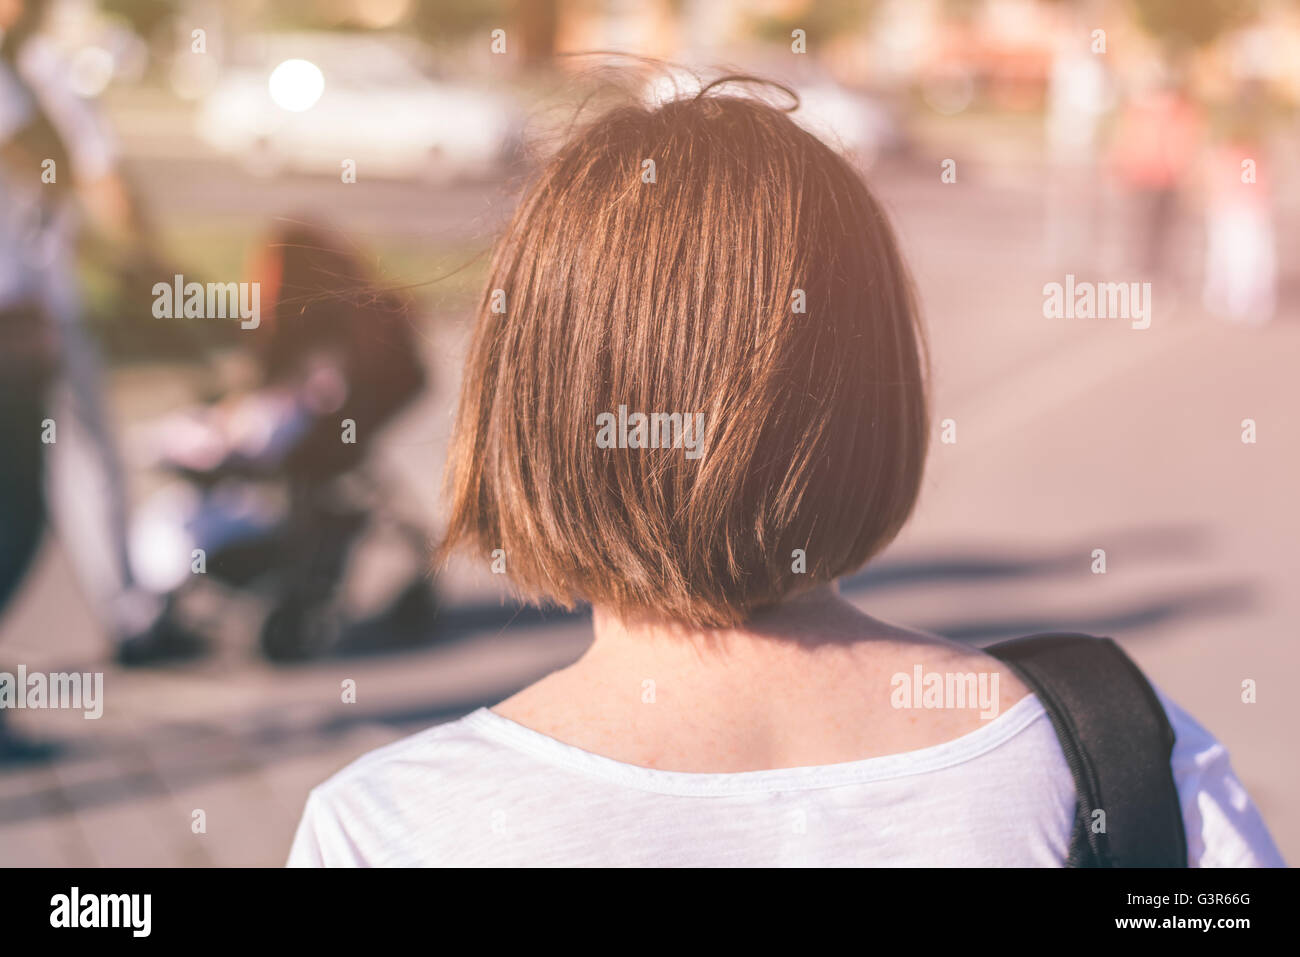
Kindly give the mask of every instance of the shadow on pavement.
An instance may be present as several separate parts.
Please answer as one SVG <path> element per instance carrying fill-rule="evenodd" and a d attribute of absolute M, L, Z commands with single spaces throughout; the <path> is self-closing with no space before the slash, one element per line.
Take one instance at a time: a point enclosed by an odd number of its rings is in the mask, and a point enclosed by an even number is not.
<path fill-rule="evenodd" d="M 510 695 L 518 688 L 507 685 L 473 699 L 452 697 L 396 707 L 323 714 L 305 722 L 287 724 L 272 701 L 232 729 L 212 722 L 159 724 L 156 729 L 87 742 L 59 741 L 49 751 L 49 762 L 69 763 L 111 759 L 116 772 L 51 787 L 48 778 L 33 778 L 37 790 L 0 799 L 0 825 L 161 794 L 244 773 L 260 766 L 327 751 L 353 728 L 376 724 L 412 731 L 453 719 Z M 1248 582 L 1227 582 L 1141 598 L 1121 605 L 1087 610 L 916 624 L 952 639 L 974 643 L 1046 631 L 1078 631 L 1132 639 L 1134 632 L 1191 616 L 1232 615 L 1252 605 L 1254 591 Z M 1092 549 L 1078 544 L 1045 552 L 979 552 L 880 563 L 840 582 L 848 598 L 876 591 L 1004 582 L 1009 584 L 1079 572 Z M 437 609 L 433 630 L 414 643 L 395 643 L 384 650 L 391 654 L 405 649 L 411 667 L 437 667 L 427 656 L 429 646 L 487 640 L 504 632 L 579 623 L 589 617 L 589 610 L 538 609 L 507 602 L 481 602 Z M 1191 527 L 1161 527 L 1104 536 L 1110 554 L 1123 554 L 1126 560 L 1185 557 L 1206 547 L 1206 536 Z M 336 657 L 347 658 L 375 652 L 362 642 L 341 648 Z M 8 765 L 0 760 L 0 773 L 17 773 L 32 767 L 30 760 Z M 383 613 L 364 626 L 372 630 L 383 628 Z M 166 763 L 166 780 L 154 769 Z"/>

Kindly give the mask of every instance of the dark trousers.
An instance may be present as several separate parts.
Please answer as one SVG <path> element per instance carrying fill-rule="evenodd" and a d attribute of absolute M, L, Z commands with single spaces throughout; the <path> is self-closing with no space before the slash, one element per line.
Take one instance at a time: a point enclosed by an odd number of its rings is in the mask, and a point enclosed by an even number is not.
<path fill-rule="evenodd" d="M 44 331 L 38 318 L 30 315 L 15 316 L 0 310 L 0 616 L 21 584 L 40 543 L 45 524 L 43 420 L 47 417 L 47 396 L 53 372 L 48 353 L 41 343 Z"/>

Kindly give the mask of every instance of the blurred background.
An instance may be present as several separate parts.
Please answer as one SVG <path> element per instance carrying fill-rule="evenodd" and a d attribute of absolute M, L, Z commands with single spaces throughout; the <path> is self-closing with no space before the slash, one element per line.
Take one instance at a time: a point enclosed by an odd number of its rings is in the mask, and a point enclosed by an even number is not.
<path fill-rule="evenodd" d="M 1300 855 L 1300 772 L 1295 757 L 1300 625 L 1300 423 L 1300 165 L 1300 2 L 1292 0 L 262 0 L 0 0 L 0 361 L 4 369 L 0 503 L 0 670 L 104 672 L 104 717 L 69 710 L 0 712 L 0 865 L 281 865 L 308 790 L 367 749 L 497 700 L 579 654 L 590 637 L 585 615 L 519 608 L 490 568 L 464 560 L 432 577 L 427 554 L 443 516 L 438 486 L 467 335 L 493 238 L 531 172 L 574 118 L 621 100 L 656 101 L 729 69 L 785 82 L 802 100 L 795 118 L 853 157 L 896 222 L 931 332 L 935 438 L 918 515 L 893 548 L 842 588 L 869 613 L 978 644 L 1041 630 L 1078 630 L 1114 636 L 1158 684 L 1222 739 L 1289 861 Z M 1116 319 L 1045 318 L 1044 284 L 1077 281 L 1151 283 L 1149 329 Z M 260 327 L 214 318 L 157 318 L 155 284 L 260 283 Z M 48 416 L 58 440 L 31 450 Z"/>

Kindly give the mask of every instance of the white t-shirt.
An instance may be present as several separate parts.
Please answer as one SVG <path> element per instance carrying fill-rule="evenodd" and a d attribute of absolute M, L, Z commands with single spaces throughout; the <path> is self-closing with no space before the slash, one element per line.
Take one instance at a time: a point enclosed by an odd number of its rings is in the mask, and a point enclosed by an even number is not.
<path fill-rule="evenodd" d="M 831 765 L 735 773 L 685 773 L 643 768 L 582 751 L 484 709 L 375 750 L 357 760 L 311 792 L 287 864 L 297 866 L 1061 866 L 1066 858 L 1076 802 L 1072 777 L 1041 701 L 1030 695 L 989 723 L 957 739 L 915 751 Z M 1191 866 L 1285 866 L 1260 816 L 1229 765 L 1226 749 L 1175 704 L 1160 696 L 1177 736 L 1171 763 L 1181 799 Z"/>
<path fill-rule="evenodd" d="M 31 299 L 40 300 L 56 321 L 76 321 L 79 311 L 75 304 L 75 237 L 78 217 L 72 203 L 52 203 L 42 180 L 45 168 L 35 164 L 25 177 L 0 162 L 0 309 Z M 52 169 L 57 182 L 97 180 L 115 170 L 118 146 L 94 104 L 76 95 L 69 81 L 69 67 L 50 41 L 36 35 L 24 43 L 15 61 L 18 76 L 4 63 L 0 63 L 0 147 L 16 135 L 36 116 L 35 96 L 66 149 L 72 169 Z"/>

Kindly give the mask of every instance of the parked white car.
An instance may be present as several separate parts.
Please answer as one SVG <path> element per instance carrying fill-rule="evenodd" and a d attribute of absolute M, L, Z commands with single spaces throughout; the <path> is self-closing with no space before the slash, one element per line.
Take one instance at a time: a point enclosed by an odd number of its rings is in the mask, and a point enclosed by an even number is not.
<path fill-rule="evenodd" d="M 256 173 L 272 174 L 286 169 L 339 175 L 344 159 L 356 162 L 357 175 L 442 180 L 487 173 L 507 156 L 517 133 L 516 110 L 504 94 L 436 80 L 419 69 L 421 48 L 406 38 L 359 34 L 275 34 L 242 39 L 231 46 L 240 52 L 225 66 L 215 88 L 205 99 L 198 113 L 198 135 L 217 151 L 236 158 Z"/>

